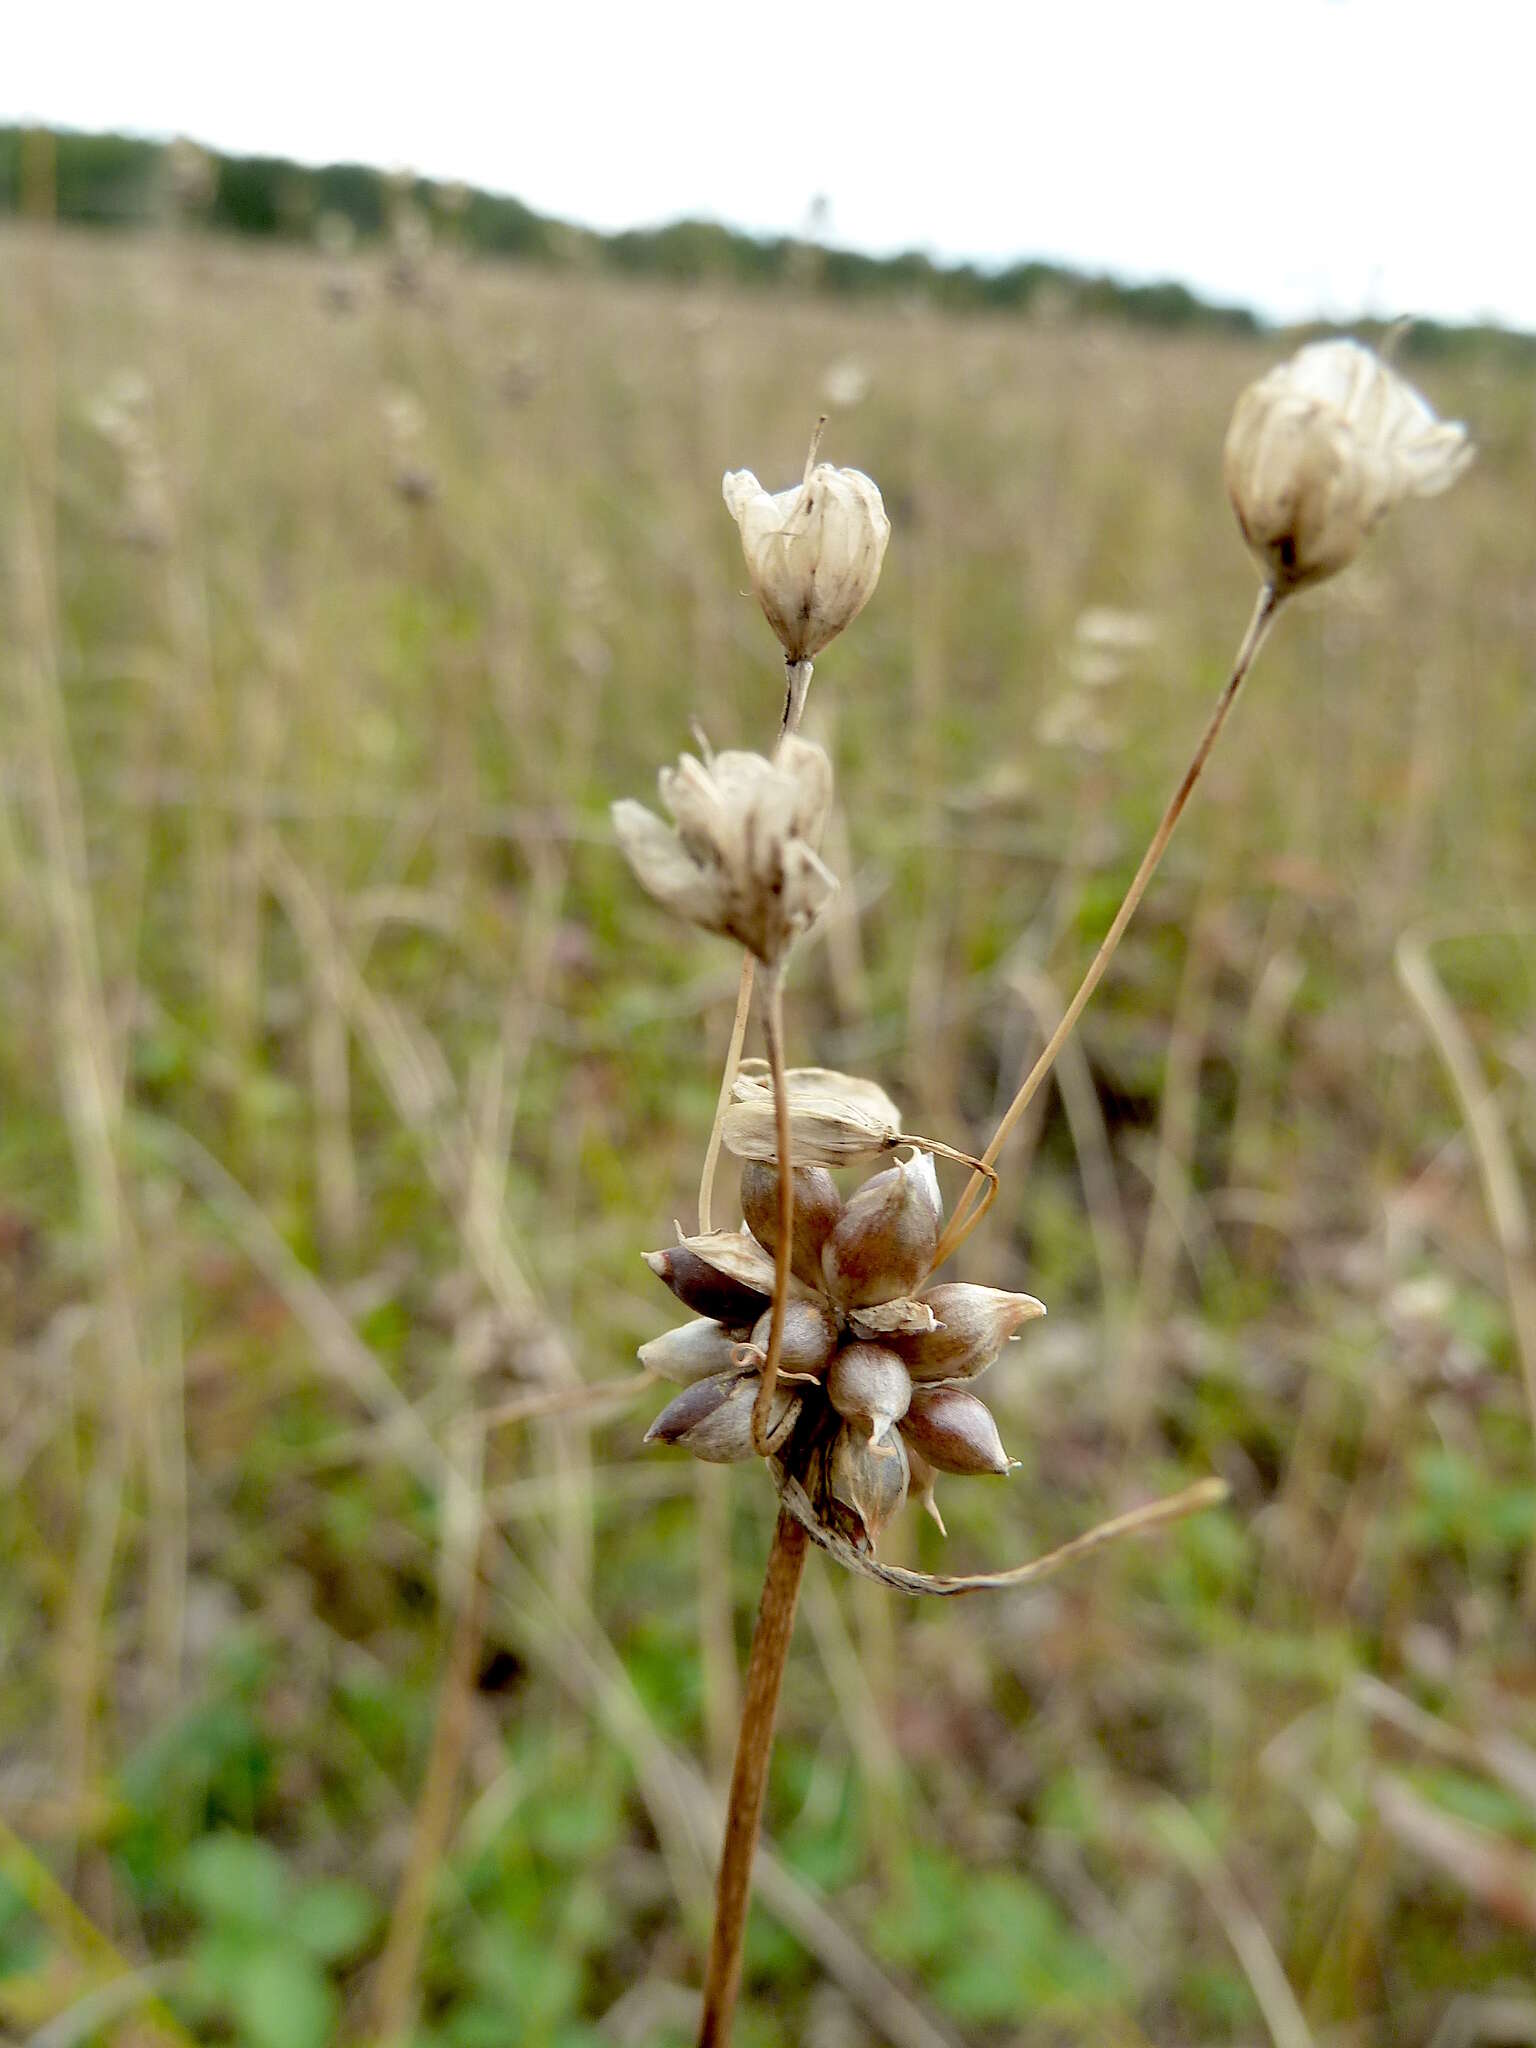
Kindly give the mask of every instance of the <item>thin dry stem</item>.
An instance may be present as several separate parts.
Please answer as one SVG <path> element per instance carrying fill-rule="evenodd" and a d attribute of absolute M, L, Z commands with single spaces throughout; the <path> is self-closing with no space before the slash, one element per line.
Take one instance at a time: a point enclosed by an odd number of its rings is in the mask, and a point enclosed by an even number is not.
<path fill-rule="evenodd" d="M 716 1910 L 705 1980 L 698 2048 L 728 2048 L 740 1978 L 753 1858 L 759 1829 L 779 1696 L 808 1546 L 807 1532 L 788 1512 L 781 1509 L 775 1527 L 750 1656 L 716 1892 Z"/>
<path fill-rule="evenodd" d="M 724 1117 L 729 1106 L 744 1044 L 755 978 L 754 955 L 744 953 L 734 1019 L 723 1070 L 713 1122 L 702 1167 L 698 1200 L 698 1232 L 704 1236 L 713 1229 L 712 1204 L 714 1183 L 722 1142 Z"/>
<path fill-rule="evenodd" d="M 771 1456 L 770 1427 L 789 1289 L 794 1215 L 794 1184 L 791 1148 L 790 1116 L 783 1048 L 782 971 L 775 967 L 766 980 L 765 1029 L 774 1099 L 778 1178 L 778 1233 L 769 1337 L 751 1419 L 753 1447 L 761 1457 Z"/>
<path fill-rule="evenodd" d="M 1435 1045 L 1463 1115 L 1504 1268 L 1506 1292 L 1532 1425 L 1536 1430 L 1536 1240 L 1513 1154 L 1495 1098 L 1488 1086 L 1469 1037 L 1430 960 L 1425 939 L 1408 934 L 1397 943 L 1397 974 Z"/>
<path fill-rule="evenodd" d="M 433 1885 L 453 1824 L 456 1791 L 470 1728 L 476 1674 L 484 1638 L 487 1584 L 477 1545 L 455 1626 L 407 1862 L 400 1880 L 374 1987 L 373 2001 L 377 2039 L 386 2046 L 404 2039 L 411 2023 L 412 2000 L 431 1903 Z"/>
<path fill-rule="evenodd" d="M 985 1165 L 993 1165 L 1007 1139 L 1048 1073 L 1105 971 L 1149 883 L 1208 758 L 1239 689 L 1262 644 L 1283 598 L 1268 584 L 1261 591 L 1231 671 L 1191 759 L 1105 937 L 1078 990 L 1014 1098 L 982 1157 Z M 981 1219 L 974 1212 L 983 1176 L 975 1172 L 941 1238 L 933 1266 L 940 1265 L 959 1248 Z"/>

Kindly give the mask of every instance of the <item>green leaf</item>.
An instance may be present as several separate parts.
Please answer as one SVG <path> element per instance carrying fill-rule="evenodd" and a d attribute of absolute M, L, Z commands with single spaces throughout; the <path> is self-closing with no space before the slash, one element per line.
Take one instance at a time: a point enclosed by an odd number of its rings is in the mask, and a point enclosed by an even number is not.
<path fill-rule="evenodd" d="M 339 1961 L 362 1948 L 373 1931 L 379 1913 L 375 1901 L 362 1887 L 341 1880 L 310 1885 L 299 1896 L 292 1913 L 293 1933 L 311 1954 L 328 1961 Z"/>
<path fill-rule="evenodd" d="M 247 1953 L 230 1996 L 233 2013 L 252 2048 L 326 2048 L 333 2036 L 337 2010 L 337 1996 L 319 1966 L 295 1944 L 274 1939 L 254 1944 Z"/>
<path fill-rule="evenodd" d="M 225 1833 L 209 1837 L 193 1845 L 182 1858 L 176 1870 L 176 1890 L 204 1921 L 256 1928 L 276 1927 L 282 1918 L 286 1880 L 281 1860 L 271 1846 L 257 1839 Z"/>

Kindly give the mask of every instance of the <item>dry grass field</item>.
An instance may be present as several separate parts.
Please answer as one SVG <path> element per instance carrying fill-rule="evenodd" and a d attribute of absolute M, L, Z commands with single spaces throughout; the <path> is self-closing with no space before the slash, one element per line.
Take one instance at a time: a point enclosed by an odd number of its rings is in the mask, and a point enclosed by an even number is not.
<path fill-rule="evenodd" d="M 658 2048 L 690 2041 L 738 1671 L 772 1519 L 765 1477 L 639 1446 L 660 1400 L 633 1355 L 670 1317 L 638 1254 L 688 1225 L 736 986 L 732 949 L 666 921 L 617 857 L 606 811 L 691 743 L 766 745 L 782 676 L 719 494 L 725 468 L 796 479 L 813 416 L 831 411 L 824 454 L 879 481 L 894 528 L 879 592 L 818 665 L 808 725 L 837 763 L 839 911 L 797 955 L 788 995 L 790 1057 L 876 1075 L 924 1129 L 974 1151 L 1091 955 L 1220 684 L 1256 587 L 1219 485 L 1231 401 L 1286 345 L 654 288 L 432 259 L 411 296 L 382 267 L 159 234 L 44 239 L 11 226 L 0 253 L 0 2039 L 38 2044 Z M 1132 1502 L 1216 1472 L 1230 1504 L 1025 1593 L 909 1602 L 812 1558 L 784 1703 L 738 2039 L 750 2048 L 1452 2048 L 1536 2039 L 1536 1268 L 1527 1218 L 1536 1150 L 1536 380 L 1475 357 L 1406 366 L 1481 450 L 1453 495 L 1397 514 L 1354 568 L 1283 615 L 1123 951 L 1006 1163 L 1002 1197 L 958 1270 L 1049 1303 L 988 1381 L 1017 1473 L 945 1490 L 949 1537 L 905 1514 L 887 1551 L 932 1570 L 1013 1564 Z"/>

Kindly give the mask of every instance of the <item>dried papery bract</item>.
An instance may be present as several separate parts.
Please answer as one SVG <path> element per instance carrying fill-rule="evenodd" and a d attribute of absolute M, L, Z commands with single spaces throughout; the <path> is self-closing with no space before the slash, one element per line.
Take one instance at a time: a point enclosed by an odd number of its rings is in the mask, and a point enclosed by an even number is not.
<path fill-rule="evenodd" d="M 852 622 L 876 588 L 891 528 L 876 484 L 860 471 L 818 464 L 809 467 L 801 485 L 776 494 L 767 493 L 750 470 L 728 472 L 723 479 L 723 497 L 740 530 L 744 557 L 755 594 L 790 663 L 808 662 Z"/>
<path fill-rule="evenodd" d="M 901 1118 L 895 1103 L 875 1082 L 823 1068 L 796 1068 L 786 1074 L 792 1156 L 796 1167 L 845 1165 L 890 1151 L 901 1141 Z M 744 1160 L 772 1162 L 777 1158 L 773 1089 L 762 1062 L 743 1062 L 723 1124 L 725 1148 Z"/>
<path fill-rule="evenodd" d="M 1373 353 L 1354 341 L 1313 342 L 1249 387 L 1237 401 L 1224 448 L 1224 479 L 1240 527 L 1267 580 L 1282 595 L 1326 578 L 1349 564 L 1384 514 L 1406 498 L 1436 496 L 1458 480 L 1473 458 L 1465 427 L 1438 419 L 1424 398 Z"/>
<path fill-rule="evenodd" d="M 665 907 L 701 928 L 733 938 L 768 967 L 778 965 L 796 936 L 809 927 L 837 885 L 816 852 L 831 806 L 832 772 L 826 752 L 809 742 L 792 737 L 782 742 L 773 760 L 748 752 L 723 752 L 707 762 L 685 754 L 675 768 L 660 771 L 660 798 L 674 821 L 672 827 L 633 799 L 616 802 L 611 813 L 618 841 L 639 881 Z"/>

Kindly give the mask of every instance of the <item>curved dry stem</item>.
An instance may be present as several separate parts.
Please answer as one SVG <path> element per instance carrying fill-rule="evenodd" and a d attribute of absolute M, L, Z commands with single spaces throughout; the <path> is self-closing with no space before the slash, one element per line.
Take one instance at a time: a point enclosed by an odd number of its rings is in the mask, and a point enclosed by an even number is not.
<path fill-rule="evenodd" d="M 989 1168 L 1046 1077 L 1099 982 L 1141 900 L 1209 756 L 1242 683 L 1262 645 L 1284 596 L 1272 586 L 1263 586 L 1230 673 L 1178 787 L 1168 805 L 1108 931 L 1070 1004 L 1020 1087 L 982 1157 L 982 1166 Z M 934 1262 L 935 1269 L 960 1247 L 981 1219 L 975 1208 L 983 1175 L 975 1172 L 941 1238 Z"/>
<path fill-rule="evenodd" d="M 780 1689 L 808 1547 L 808 1533 L 799 1520 L 782 1508 L 776 1520 L 750 1656 L 716 1889 L 716 1909 L 705 1979 L 699 2048 L 728 2048 L 739 1984 L 753 1860 L 758 1835 Z"/>
<path fill-rule="evenodd" d="M 1141 1534 L 1224 1502 L 1230 1491 L 1223 1480 L 1209 1477 L 1175 1494 L 1114 1516 L 1039 1558 L 1003 1571 L 966 1575 L 933 1575 L 882 1564 L 821 1523 L 804 1489 L 775 1462 L 772 1468 L 783 1510 L 804 1528 L 809 1537 L 850 1571 L 907 1594 L 952 1597 L 978 1591 L 1016 1588 L 1038 1583 L 1070 1563 L 1124 1537 Z"/>
<path fill-rule="evenodd" d="M 707 1236 L 712 1230 L 712 1202 L 714 1182 L 722 1143 L 724 1117 L 729 1107 L 744 1044 L 755 978 L 755 961 L 752 954 L 744 953 L 732 1031 L 728 1046 L 712 1127 L 702 1167 L 698 1201 L 698 1234 Z"/>
<path fill-rule="evenodd" d="M 751 1418 L 752 1443 L 759 1456 L 772 1456 L 771 1417 L 790 1282 L 794 1213 L 794 1179 L 791 1161 L 790 1113 L 783 1052 L 782 969 L 775 966 L 765 980 L 765 1030 L 774 1100 L 778 1180 L 778 1230 L 769 1338 Z"/>

